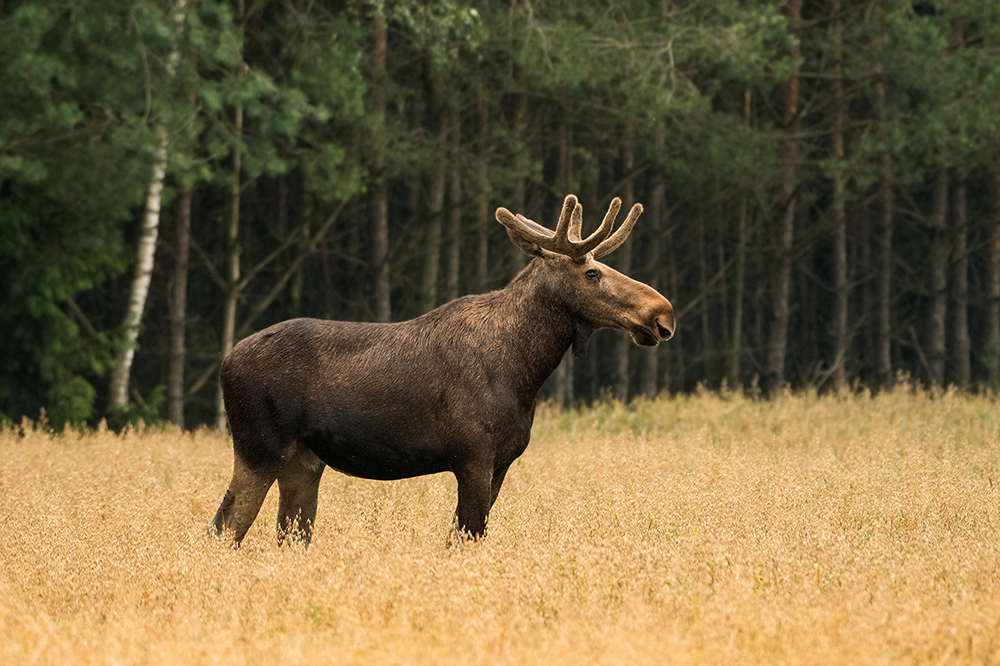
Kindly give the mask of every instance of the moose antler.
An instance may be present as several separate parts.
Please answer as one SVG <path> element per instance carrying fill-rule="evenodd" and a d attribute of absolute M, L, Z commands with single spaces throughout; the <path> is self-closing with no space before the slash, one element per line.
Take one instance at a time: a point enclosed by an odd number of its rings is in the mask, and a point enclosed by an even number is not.
<path fill-rule="evenodd" d="M 594 258 L 598 259 L 608 254 L 616 249 L 624 242 L 631 232 L 638 218 L 644 210 L 642 204 L 634 204 L 623 224 L 609 237 L 598 245 L 594 250 Z M 616 215 L 620 204 L 617 197 L 612 202 Z"/>
<path fill-rule="evenodd" d="M 600 227 L 585 240 L 581 239 L 582 227 L 582 206 L 573 194 L 566 196 L 555 232 L 550 230 L 519 214 L 515 216 L 507 209 L 502 207 L 497 209 L 496 214 L 497 220 L 516 236 L 535 245 L 541 250 L 566 255 L 577 261 L 593 251 L 595 259 L 605 255 L 621 245 L 630 232 L 642 210 L 641 205 L 633 206 L 624 224 L 612 235 L 611 230 L 621 205 L 620 199 L 616 197 L 612 201 Z"/>

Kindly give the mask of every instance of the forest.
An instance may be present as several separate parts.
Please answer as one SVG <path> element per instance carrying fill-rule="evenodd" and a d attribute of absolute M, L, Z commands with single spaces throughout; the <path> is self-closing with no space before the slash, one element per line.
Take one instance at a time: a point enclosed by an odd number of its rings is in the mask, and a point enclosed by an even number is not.
<path fill-rule="evenodd" d="M 679 319 L 676 337 L 652 350 L 637 348 L 619 331 L 597 334 L 586 357 L 565 359 L 543 394 L 561 405 L 726 387 L 768 397 L 787 389 L 882 389 L 905 377 L 929 386 L 992 391 L 1000 384 L 1000 4 L 993 0 L 661 0 L 657 1 L 289 0 L 0 0 L 0 420 L 42 419 L 53 426 L 169 420 L 183 427 L 225 426 L 217 378 L 220 361 L 241 337 L 297 315 L 368 322 L 408 320 L 460 295 L 501 288 L 527 263 L 493 216 L 501 205 L 552 228 L 565 194 L 576 193 L 585 208 L 585 233 L 597 225 L 613 196 L 646 207 L 636 230 L 607 263 L 667 295 Z"/>

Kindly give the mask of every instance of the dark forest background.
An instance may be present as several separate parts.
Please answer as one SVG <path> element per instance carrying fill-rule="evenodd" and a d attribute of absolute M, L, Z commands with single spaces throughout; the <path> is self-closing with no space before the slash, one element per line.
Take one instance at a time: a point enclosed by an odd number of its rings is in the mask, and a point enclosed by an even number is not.
<path fill-rule="evenodd" d="M 220 422 L 217 365 L 236 340 L 279 320 L 299 316 L 378 321 L 409 319 L 461 294 L 501 288 L 525 263 L 492 215 L 499 205 L 553 227 L 564 195 L 576 192 L 585 208 L 585 233 L 596 226 L 614 195 L 646 207 L 632 237 L 607 262 L 666 294 L 678 312 L 678 336 L 654 350 L 637 349 L 618 331 L 596 335 L 588 355 L 560 367 L 544 394 L 565 403 L 729 386 L 768 394 L 783 388 L 883 387 L 903 374 L 930 385 L 993 389 L 1000 381 L 1000 3 L 991 0 L 937 2 L 826 0 L 536 1 L 106 0 L 0 0 L 0 416 L 14 420 L 46 414 L 51 424 L 167 418 L 189 427 Z"/>

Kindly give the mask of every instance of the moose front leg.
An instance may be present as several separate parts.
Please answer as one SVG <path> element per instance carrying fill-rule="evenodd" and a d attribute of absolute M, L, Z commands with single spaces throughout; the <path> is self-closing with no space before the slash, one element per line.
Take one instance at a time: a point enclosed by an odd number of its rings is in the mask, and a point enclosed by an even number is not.
<path fill-rule="evenodd" d="M 493 470 L 487 466 L 469 466 L 454 472 L 458 483 L 458 502 L 456 512 L 456 526 L 460 537 L 476 540 L 485 534 L 487 518 L 492 501 Z"/>

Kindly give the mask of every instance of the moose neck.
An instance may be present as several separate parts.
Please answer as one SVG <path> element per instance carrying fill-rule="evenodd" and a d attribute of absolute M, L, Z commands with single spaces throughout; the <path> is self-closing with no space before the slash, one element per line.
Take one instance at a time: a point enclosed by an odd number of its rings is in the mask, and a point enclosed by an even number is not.
<path fill-rule="evenodd" d="M 535 258 L 504 289 L 497 293 L 502 300 L 503 313 L 499 319 L 506 330 L 501 333 L 508 341 L 512 352 L 518 359 L 522 375 L 514 378 L 526 391 L 530 391 L 532 402 L 543 384 L 556 368 L 573 342 L 578 326 L 576 318 L 559 296 L 558 291 L 549 276 L 543 260 Z"/>

